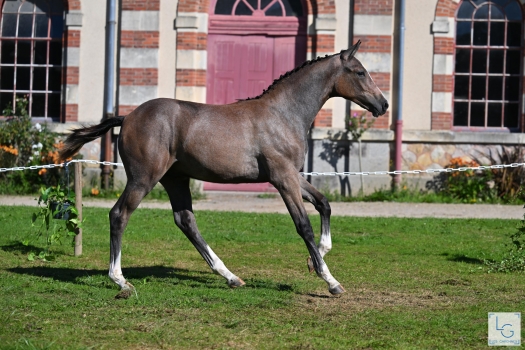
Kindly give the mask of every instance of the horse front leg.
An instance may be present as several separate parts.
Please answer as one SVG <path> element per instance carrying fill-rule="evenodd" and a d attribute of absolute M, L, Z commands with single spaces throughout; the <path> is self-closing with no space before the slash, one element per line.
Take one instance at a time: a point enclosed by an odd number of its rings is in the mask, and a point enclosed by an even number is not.
<path fill-rule="evenodd" d="M 325 196 L 321 193 L 300 175 L 299 176 L 302 198 L 313 204 L 320 215 L 321 227 L 321 235 L 318 247 L 321 257 L 324 257 L 331 250 L 332 246 L 330 227 L 331 208 L 328 201 Z M 314 269 L 311 257 L 308 256 L 307 263 L 310 273 L 314 272 Z"/>
<path fill-rule="evenodd" d="M 162 184 L 168 192 L 173 212 L 175 224 L 177 225 L 198 251 L 214 273 L 218 274 L 225 278 L 229 287 L 234 288 L 245 285 L 245 282 L 231 272 L 209 246 L 199 232 L 193 212 L 192 207 L 192 201 L 189 183 L 189 178 L 181 179 L 171 179 L 166 177 L 161 180 Z"/>
<path fill-rule="evenodd" d="M 298 233 L 303 239 L 309 251 L 313 268 L 319 277 L 323 279 L 328 285 L 330 293 L 334 295 L 342 294 L 346 291 L 341 285 L 331 274 L 318 248 L 315 243 L 313 230 L 302 200 L 301 188 L 300 181 L 294 170 L 282 173 L 280 179 L 272 179 L 272 183 L 278 190 L 282 197 L 293 220 Z"/>

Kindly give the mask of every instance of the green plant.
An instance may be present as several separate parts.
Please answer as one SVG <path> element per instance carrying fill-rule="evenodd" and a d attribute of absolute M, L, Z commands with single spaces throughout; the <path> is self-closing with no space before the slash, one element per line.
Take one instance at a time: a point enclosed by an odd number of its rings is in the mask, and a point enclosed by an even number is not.
<path fill-rule="evenodd" d="M 34 252 L 30 252 L 28 256 L 28 260 L 33 260 L 37 257 L 45 261 L 49 260 L 54 257 L 50 253 L 51 246 L 55 243 L 62 243 L 62 239 L 66 236 L 76 236 L 77 229 L 81 228 L 82 223 L 78 218 L 78 212 L 75 206 L 74 199 L 70 198 L 59 186 L 55 187 L 41 188 L 38 203 L 39 207 L 37 212 L 32 214 L 32 227 L 36 227 L 36 233 L 33 240 L 27 239 L 21 243 L 27 246 L 34 241 L 44 237 L 45 239 L 46 248 L 38 254 Z"/>
<path fill-rule="evenodd" d="M 488 267 L 488 272 L 512 272 L 516 271 L 525 272 L 525 214 L 524 217 L 516 231 L 509 236 L 511 242 L 506 244 L 508 249 L 501 260 L 497 261 L 493 261 L 485 259 L 484 262 Z"/>
<path fill-rule="evenodd" d="M 492 180 L 492 173 L 484 171 L 466 170 L 464 171 L 455 171 L 450 173 L 446 173 L 446 178 L 444 190 L 448 195 L 465 203 L 490 202 L 496 195 Z M 463 159 L 464 158 L 459 157 L 451 159 L 450 164 L 445 167 L 450 168 L 478 167 L 479 165 L 476 161 Z"/>
<path fill-rule="evenodd" d="M 51 163 L 58 163 L 57 150 L 61 145 L 56 143 L 57 134 L 50 131 L 46 124 L 33 123 L 27 111 L 28 101 L 26 97 L 18 97 L 15 101 L 15 107 L 10 103 L 2 113 L 6 118 L 0 122 L 0 162 L 2 167 L 23 167 L 41 165 Z M 35 193 L 41 185 L 49 186 L 58 184 L 61 176 L 61 169 L 56 168 L 52 169 L 40 169 L 40 171 L 13 171 L 0 174 L 0 193 Z"/>

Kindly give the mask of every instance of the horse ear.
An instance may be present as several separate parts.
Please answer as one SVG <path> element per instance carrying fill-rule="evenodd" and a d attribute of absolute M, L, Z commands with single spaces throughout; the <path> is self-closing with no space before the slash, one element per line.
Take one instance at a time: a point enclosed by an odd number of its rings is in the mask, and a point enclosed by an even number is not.
<path fill-rule="evenodd" d="M 342 50 L 340 54 L 340 58 L 345 61 L 348 61 L 353 58 L 356 53 L 358 50 L 361 44 L 361 40 L 358 40 L 358 42 L 347 50 Z"/>

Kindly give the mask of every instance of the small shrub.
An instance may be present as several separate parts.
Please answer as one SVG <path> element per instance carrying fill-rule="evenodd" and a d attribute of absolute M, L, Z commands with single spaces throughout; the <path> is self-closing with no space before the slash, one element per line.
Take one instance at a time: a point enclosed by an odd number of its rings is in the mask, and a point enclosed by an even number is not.
<path fill-rule="evenodd" d="M 457 199 L 465 203 L 490 202 L 496 195 L 492 179 L 492 173 L 485 171 L 465 170 L 467 171 L 455 171 L 450 173 L 446 173 L 446 176 L 443 190 L 453 198 Z M 452 168 L 456 169 L 466 167 L 477 167 L 481 166 L 475 160 L 468 160 L 462 157 L 452 158 L 446 168 Z"/>

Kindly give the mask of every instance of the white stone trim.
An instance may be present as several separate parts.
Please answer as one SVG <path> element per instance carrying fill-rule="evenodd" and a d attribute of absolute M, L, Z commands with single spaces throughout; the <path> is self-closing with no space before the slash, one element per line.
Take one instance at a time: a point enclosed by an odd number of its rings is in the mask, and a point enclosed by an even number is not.
<path fill-rule="evenodd" d="M 435 37 L 455 38 L 455 18 L 453 17 L 436 17 L 435 21 L 432 24 L 432 30 Z M 434 31 L 434 28 L 438 28 L 442 30 L 439 31 Z M 449 28 L 446 32 L 445 29 L 444 31 L 445 27 Z"/>
<path fill-rule="evenodd" d="M 357 15 L 357 13 L 354 17 L 354 35 L 392 35 L 393 31 L 393 17 L 386 15 Z"/>
<path fill-rule="evenodd" d="M 132 105 L 137 106 L 143 103 L 152 99 L 157 98 L 157 86 L 138 86 L 130 85 L 132 86 L 124 85 L 119 86 L 119 105 Z"/>
<path fill-rule="evenodd" d="M 452 108 L 452 93 L 450 92 L 433 92 L 432 95 L 432 112 L 451 113 L 452 111 L 451 106 Z"/>
<path fill-rule="evenodd" d="M 80 48 L 78 47 L 68 47 L 67 50 L 67 59 L 66 63 L 67 67 L 78 67 L 80 62 Z"/>
<path fill-rule="evenodd" d="M 307 17 L 307 35 L 324 34 L 334 34 L 337 26 L 337 22 L 336 18 L 334 14 L 321 14 L 315 15 L 309 14 Z"/>
<path fill-rule="evenodd" d="M 144 48 L 121 48 L 120 64 L 120 68 L 158 68 L 158 49 Z"/>
<path fill-rule="evenodd" d="M 137 31 L 159 31 L 159 11 L 135 11 L 123 10 L 121 18 L 122 30 Z"/>
<path fill-rule="evenodd" d="M 201 103 L 206 103 L 206 87 L 184 86 L 176 86 L 176 99 L 194 102 Z"/>
<path fill-rule="evenodd" d="M 383 53 L 361 52 L 358 51 L 355 57 L 363 64 L 366 69 L 370 72 L 391 73 L 391 67 L 392 61 L 390 53 Z"/>
<path fill-rule="evenodd" d="M 78 85 L 68 85 L 70 84 L 66 85 L 65 94 L 65 103 L 68 104 L 78 104 L 79 99 L 78 96 Z"/>
<path fill-rule="evenodd" d="M 82 27 L 82 23 L 83 15 L 80 11 L 77 11 L 73 10 L 66 14 L 65 26 L 69 26 Z"/>
<path fill-rule="evenodd" d="M 179 12 L 174 22 L 174 28 L 179 32 L 197 32 L 208 33 L 208 13 L 188 12 Z"/>
<path fill-rule="evenodd" d="M 437 54 L 434 55 L 433 70 L 433 74 L 446 75 L 452 75 L 454 70 L 454 68 L 453 55 Z"/>
<path fill-rule="evenodd" d="M 176 67 L 178 69 L 198 69 L 207 70 L 207 51 L 203 50 L 177 50 L 176 56 L 177 54 Z"/>

